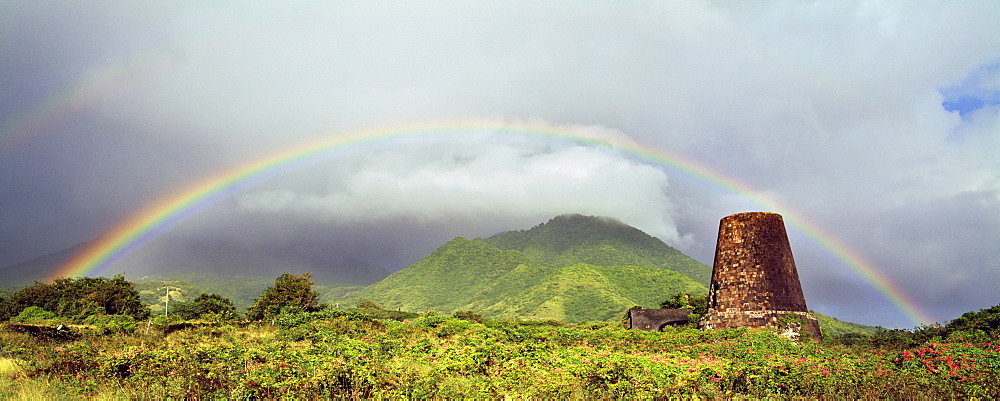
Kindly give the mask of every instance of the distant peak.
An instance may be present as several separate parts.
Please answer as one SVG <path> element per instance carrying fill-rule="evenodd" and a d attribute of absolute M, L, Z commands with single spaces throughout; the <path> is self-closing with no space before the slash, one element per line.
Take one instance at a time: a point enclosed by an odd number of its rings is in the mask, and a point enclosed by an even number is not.
<path fill-rule="evenodd" d="M 627 224 L 613 217 L 601 216 L 591 216 L 574 213 L 564 214 L 556 216 L 549 221 L 549 223 L 563 221 L 590 221 L 623 226 L 627 226 Z"/>

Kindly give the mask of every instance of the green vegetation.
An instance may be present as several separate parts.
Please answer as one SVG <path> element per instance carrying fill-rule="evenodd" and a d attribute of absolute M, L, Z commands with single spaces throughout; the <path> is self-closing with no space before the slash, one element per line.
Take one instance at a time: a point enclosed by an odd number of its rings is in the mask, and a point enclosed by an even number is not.
<path fill-rule="evenodd" d="M 170 312 L 178 315 L 181 319 L 188 320 L 206 319 L 213 321 L 228 321 L 235 320 L 238 316 L 236 309 L 230 300 L 222 297 L 216 294 L 203 294 L 197 298 L 190 302 L 182 302 L 172 307 Z"/>
<path fill-rule="evenodd" d="M 707 289 L 687 276 L 671 270 L 647 266 L 604 266 L 581 263 L 564 266 L 551 266 L 532 259 L 517 250 L 502 250 L 483 240 L 458 237 L 441 246 L 427 257 L 408 268 L 395 273 L 380 282 L 350 294 L 344 303 L 370 299 L 388 308 L 427 311 L 448 314 L 458 311 L 475 310 L 491 318 L 570 321 L 613 320 L 631 306 L 655 307 L 667 294 L 678 292 L 705 293 Z"/>
<path fill-rule="evenodd" d="M 873 335 L 884 329 L 877 327 L 842 321 L 835 318 L 823 315 L 814 311 L 810 311 L 817 320 L 822 329 L 824 335 L 829 336 L 860 335 Z"/>
<path fill-rule="evenodd" d="M 208 325 L 173 332 L 162 326 L 111 335 L 91 331 L 61 340 L 0 327 L 0 398 L 22 399 L 69 398 L 240 398 L 535 398 L 784 397 L 891 398 L 995 398 L 1000 396 L 1000 331 L 979 331 L 975 339 L 956 329 L 942 338 L 937 335 L 959 327 L 925 327 L 903 335 L 887 331 L 863 341 L 804 342 L 798 345 L 764 330 L 731 329 L 704 332 L 687 328 L 667 328 L 665 332 L 632 331 L 610 322 L 573 324 L 485 319 L 479 314 L 465 310 L 449 317 L 387 310 L 368 300 L 355 308 L 279 314 L 274 324 Z M 922 336 L 928 340 L 915 344 L 907 343 Z"/>
<path fill-rule="evenodd" d="M 94 278 L 60 278 L 49 284 L 37 282 L 15 292 L 0 302 L 0 320 L 6 320 L 19 315 L 27 308 L 34 306 L 52 313 L 57 317 L 66 319 L 73 322 L 80 322 L 93 315 L 124 315 L 139 320 L 147 318 L 150 312 L 142 303 L 133 283 L 126 281 L 123 276 L 118 275 L 111 279 L 102 277 Z"/>
<path fill-rule="evenodd" d="M 164 286 L 171 286 L 171 301 L 189 301 L 203 293 L 214 293 L 231 300 L 236 310 L 244 310 L 253 305 L 255 299 L 261 294 L 264 289 L 273 284 L 273 278 L 241 275 L 226 275 L 208 272 L 181 271 L 172 273 L 169 277 L 165 276 L 146 276 L 133 278 L 137 282 L 136 287 L 140 292 L 144 304 L 151 305 L 154 312 L 162 312 L 164 301 Z"/>
<path fill-rule="evenodd" d="M 276 279 L 274 286 L 266 288 L 263 293 L 247 311 L 247 319 L 254 320 L 275 319 L 279 314 L 291 311 L 317 311 L 321 309 L 317 301 L 320 294 L 312 289 L 314 282 L 309 279 L 311 274 L 296 275 L 289 273 L 284 273 Z"/>
<path fill-rule="evenodd" d="M 149 307 L 154 314 L 162 314 L 168 306 L 168 304 L 172 311 L 174 302 L 186 302 L 193 298 L 197 294 L 202 293 L 201 289 L 187 281 L 183 280 L 149 280 L 136 283 L 135 288 L 139 294 L 141 302 Z"/>
<path fill-rule="evenodd" d="M 47 322 L 55 320 L 56 316 L 54 313 L 45 310 L 37 306 L 29 306 L 21 311 L 17 316 L 10 318 L 11 322 L 30 324 L 43 324 Z"/>
<path fill-rule="evenodd" d="M 689 292 L 680 292 L 660 303 L 660 308 L 671 309 L 690 309 L 690 314 L 688 315 L 689 321 L 687 327 L 692 328 L 697 328 L 699 320 L 708 311 L 708 293 L 700 296 L 693 295 Z"/>
<path fill-rule="evenodd" d="M 273 284 L 273 278 L 241 275 L 230 275 L 208 272 L 180 271 L 173 272 L 168 276 L 150 276 L 132 277 L 139 292 L 143 304 L 148 305 L 154 314 L 163 312 L 166 287 L 168 287 L 171 295 L 170 301 L 172 310 L 174 301 L 189 301 L 204 293 L 216 294 L 231 301 L 236 310 L 242 311 L 252 306 L 257 298 L 265 289 Z M 319 301 L 336 305 L 349 293 L 365 287 L 328 281 L 322 281 L 313 277 L 309 278 L 315 282 L 313 287 L 320 295 Z"/>
<path fill-rule="evenodd" d="M 529 230 L 511 231 L 494 236 L 484 241 L 504 250 L 516 250 L 528 257 L 549 266 L 564 267 L 580 263 L 602 266 L 616 266 L 627 265 L 666 268 L 681 273 L 704 285 L 708 286 L 711 276 L 711 267 L 695 260 L 642 231 L 610 218 L 571 214 L 558 216 Z"/>
<path fill-rule="evenodd" d="M 949 323 L 948 327 L 956 331 L 970 331 L 997 332 L 1000 328 L 1000 305 L 977 311 L 967 312 L 958 318 Z"/>

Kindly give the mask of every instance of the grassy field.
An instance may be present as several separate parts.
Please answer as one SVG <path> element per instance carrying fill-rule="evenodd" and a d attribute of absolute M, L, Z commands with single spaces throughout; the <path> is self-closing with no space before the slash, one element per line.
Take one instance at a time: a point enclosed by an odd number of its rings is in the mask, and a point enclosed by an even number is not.
<path fill-rule="evenodd" d="M 284 315 L 275 322 L 247 324 L 209 324 L 171 332 L 162 321 L 140 324 L 133 333 L 99 334 L 83 330 L 74 336 L 50 338 L 45 335 L 12 332 L 10 326 L 0 327 L 0 399 L 88 398 L 93 399 L 235 398 L 424 397 L 641 397 L 684 396 L 717 397 L 744 396 L 881 398 L 1000 397 L 1000 346 L 987 336 L 954 334 L 917 343 L 898 341 L 891 336 L 855 337 L 849 341 L 807 342 L 797 345 L 766 331 L 738 329 L 703 332 L 691 329 L 670 329 L 661 333 L 635 331 L 607 322 L 566 325 L 554 322 L 482 321 L 478 315 L 467 312 L 462 319 L 449 316 L 423 316 L 372 309 L 350 309 Z"/>

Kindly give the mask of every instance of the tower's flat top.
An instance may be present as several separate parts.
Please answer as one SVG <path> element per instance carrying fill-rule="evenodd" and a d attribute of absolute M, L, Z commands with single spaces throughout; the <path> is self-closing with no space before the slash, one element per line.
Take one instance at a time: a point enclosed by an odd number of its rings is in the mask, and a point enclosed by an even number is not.
<path fill-rule="evenodd" d="M 781 215 L 777 213 L 773 212 L 764 212 L 756 211 L 754 212 L 743 212 L 730 215 L 723 218 L 723 219 L 734 218 L 732 217 L 743 216 L 756 216 L 775 215 L 780 217 Z"/>

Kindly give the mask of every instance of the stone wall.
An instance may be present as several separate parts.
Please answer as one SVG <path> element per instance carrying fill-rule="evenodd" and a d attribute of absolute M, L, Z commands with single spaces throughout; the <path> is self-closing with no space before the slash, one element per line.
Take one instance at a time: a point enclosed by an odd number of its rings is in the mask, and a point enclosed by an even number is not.
<path fill-rule="evenodd" d="M 649 309 L 635 308 L 629 310 L 629 318 L 630 328 L 647 331 L 662 331 L 663 326 L 679 326 L 689 322 L 688 316 L 692 311 L 689 309 Z"/>
<path fill-rule="evenodd" d="M 749 212 L 730 215 L 721 220 L 710 289 L 708 311 L 699 324 L 702 329 L 745 327 L 772 327 L 785 330 L 790 316 L 795 316 L 802 328 L 815 338 L 821 338 L 821 333 L 816 319 L 808 312 L 782 218 L 778 213 Z"/>

